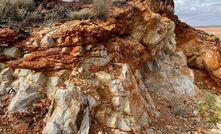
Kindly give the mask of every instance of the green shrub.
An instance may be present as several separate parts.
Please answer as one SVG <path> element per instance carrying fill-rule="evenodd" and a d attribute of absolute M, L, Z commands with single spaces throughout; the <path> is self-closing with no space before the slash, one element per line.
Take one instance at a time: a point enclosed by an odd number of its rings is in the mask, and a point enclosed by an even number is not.
<path fill-rule="evenodd" d="M 108 16 L 111 4 L 111 0 L 93 0 L 93 7 L 92 9 L 94 13 L 95 17 L 100 18 L 102 19 L 107 17 Z"/>
<path fill-rule="evenodd" d="M 87 19 L 92 17 L 92 11 L 90 9 L 86 8 L 83 9 L 79 11 L 74 11 L 70 12 L 69 17 L 72 19 Z"/>
<path fill-rule="evenodd" d="M 209 124 L 214 125 L 215 125 L 221 121 L 221 106 L 217 100 L 216 96 L 210 93 L 206 93 L 206 94 L 203 99 L 203 100 L 197 103 L 196 108 L 201 118 L 206 120 Z"/>

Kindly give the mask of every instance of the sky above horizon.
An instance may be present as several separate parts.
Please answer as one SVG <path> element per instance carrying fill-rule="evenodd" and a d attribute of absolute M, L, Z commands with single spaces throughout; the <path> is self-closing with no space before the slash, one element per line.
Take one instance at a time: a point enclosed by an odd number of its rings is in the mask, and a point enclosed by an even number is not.
<path fill-rule="evenodd" d="M 217 25 L 221 25 L 221 0 L 174 0 L 175 2 L 175 14 L 177 14 L 181 20 L 193 26 L 200 26 Z"/>

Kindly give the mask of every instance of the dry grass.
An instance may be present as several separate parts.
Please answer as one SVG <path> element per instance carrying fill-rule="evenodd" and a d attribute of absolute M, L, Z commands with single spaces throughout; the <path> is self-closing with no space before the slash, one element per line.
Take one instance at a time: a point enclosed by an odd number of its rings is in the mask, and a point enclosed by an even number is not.
<path fill-rule="evenodd" d="M 21 7 L 33 5 L 34 3 L 34 1 L 32 0 L 4 0 L 7 2 L 15 6 L 16 6 L 20 7 L 21 5 Z"/>
<path fill-rule="evenodd" d="M 57 4 L 52 8 L 47 8 L 47 3 L 43 3 L 47 1 L 45 1 L 40 5 L 44 8 L 39 10 L 38 5 L 34 0 L 2 0 L 0 4 L 0 24 L 11 25 L 9 26 L 27 27 L 43 25 L 48 24 L 55 22 L 61 22 L 72 19 L 87 19 L 91 18 L 98 19 L 103 19 L 107 17 L 109 13 L 109 10 L 111 6 L 111 0 L 82 0 L 78 1 L 85 4 L 92 3 L 93 3 L 93 5 L 91 9 L 88 8 L 82 9 L 74 5 L 72 5 L 68 3 Z"/>
<path fill-rule="evenodd" d="M 2 20 L 7 21 L 21 21 L 25 19 L 29 13 L 30 11 L 31 13 L 34 9 L 34 2 L 31 0 L 3 0 L 0 4 L 0 17 L 2 22 Z"/>
<path fill-rule="evenodd" d="M 56 5 L 53 9 L 46 13 L 48 14 L 45 14 L 45 22 L 50 23 L 57 21 L 61 21 L 66 19 L 68 18 L 68 14 L 71 12 L 71 9 L 67 7 L 63 6 Z"/>
<path fill-rule="evenodd" d="M 111 5 L 111 0 L 93 0 L 93 7 L 92 9 L 94 13 L 95 17 L 100 18 L 102 19 L 107 17 L 108 16 Z"/>
<path fill-rule="evenodd" d="M 32 26 L 46 24 L 51 23 L 57 21 L 62 21 L 70 18 L 69 17 L 68 15 L 70 11 L 71 13 L 71 6 L 65 5 L 55 5 L 55 7 L 49 10 L 46 10 L 46 12 L 42 12 L 37 10 L 38 7 L 36 5 L 33 0 L 5 0 L 0 3 L 0 23 L 4 24 L 24 26 L 24 27 L 28 26 Z"/>
<path fill-rule="evenodd" d="M 72 19 L 86 19 L 93 18 L 104 19 L 109 15 L 109 11 L 111 6 L 111 0 L 93 0 L 93 4 L 93 5 L 92 9 L 87 8 L 83 9 L 82 9 L 79 11 L 74 11 L 70 12 L 69 17 Z M 80 2 L 85 3 L 91 3 L 92 1 L 92 0 L 80 0 Z"/>
<path fill-rule="evenodd" d="M 86 8 L 84 9 L 83 9 L 79 11 L 74 11 L 70 12 L 69 17 L 72 19 L 81 19 L 79 20 L 84 19 L 88 19 L 92 17 L 93 15 L 91 9 Z"/>
<path fill-rule="evenodd" d="M 80 3 L 89 4 L 93 3 L 93 0 L 79 0 Z"/>

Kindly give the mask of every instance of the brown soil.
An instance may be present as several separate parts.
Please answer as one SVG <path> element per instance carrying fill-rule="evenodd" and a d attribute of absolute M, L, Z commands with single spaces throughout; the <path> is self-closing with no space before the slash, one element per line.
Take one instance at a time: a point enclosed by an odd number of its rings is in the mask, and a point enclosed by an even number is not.
<path fill-rule="evenodd" d="M 174 134 L 191 133 L 206 134 L 205 122 L 204 122 L 200 120 L 192 113 L 194 113 L 195 101 L 197 100 L 193 100 L 188 98 L 179 99 L 174 96 L 171 100 L 161 98 L 159 95 L 153 94 L 155 95 L 152 95 L 156 106 L 157 106 L 158 111 L 161 113 L 159 118 L 157 120 L 153 120 L 151 125 L 153 129 L 158 130 L 163 133 L 166 134 Z M 184 113 L 179 114 L 181 115 L 177 115 L 172 111 L 181 105 L 187 111 Z"/>
<path fill-rule="evenodd" d="M 24 111 L 19 113 L 8 114 L 7 112 L 7 108 L 10 102 L 12 97 L 10 96 L 3 96 L 5 97 L 0 97 L 1 106 L 0 107 L 0 133 L 3 134 L 40 134 L 45 124 L 43 120 L 48 110 L 49 104 L 50 106 L 50 101 L 47 99 L 43 99 L 38 102 L 35 103 L 26 110 L 28 111 Z"/>

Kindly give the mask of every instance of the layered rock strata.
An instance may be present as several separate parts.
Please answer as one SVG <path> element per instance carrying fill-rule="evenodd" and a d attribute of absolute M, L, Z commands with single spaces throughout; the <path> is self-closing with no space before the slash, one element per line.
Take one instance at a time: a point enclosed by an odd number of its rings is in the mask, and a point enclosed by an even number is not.
<path fill-rule="evenodd" d="M 187 67 L 190 58 L 186 53 L 187 48 L 182 49 L 179 36 L 175 37 L 174 29 L 176 25 L 173 21 L 166 16 L 170 16 L 173 10 L 173 6 L 165 8 L 165 3 L 161 3 L 162 9 L 156 10 L 156 1 L 129 1 L 127 7 L 121 8 L 113 7 L 111 11 L 111 16 L 105 20 L 88 20 L 82 21 L 76 20 L 43 28 L 37 28 L 25 39 L 14 43 L 7 40 L 17 35 L 15 34 L 11 35 L 10 31 L 0 35 L 0 40 L 10 45 L 1 47 L 0 52 L 1 62 L 0 67 L 1 71 L 0 76 L 0 92 L 2 96 L 10 94 L 13 97 L 8 107 L 8 113 L 23 112 L 35 102 L 43 98 L 48 98 L 51 102 L 49 109 L 45 118 L 45 126 L 42 131 L 45 134 L 76 133 L 80 134 L 95 133 L 148 133 L 152 132 L 151 128 L 152 120 L 161 116 L 157 109 L 149 92 L 159 93 L 163 97 L 167 98 L 173 95 L 192 97 L 196 95 L 193 71 Z M 204 63 L 208 63 L 207 69 L 211 69 L 215 70 L 219 69 L 219 65 L 213 64 L 207 59 L 204 59 Z M 164 10 L 169 10 L 165 15 L 160 15 Z M 215 51 L 210 52 L 206 52 L 207 57 Z M 179 48 L 177 49 L 176 39 L 179 43 Z M 1 29 L 1 31 L 6 31 L 6 29 Z M 187 62 L 186 55 L 189 57 Z"/>

